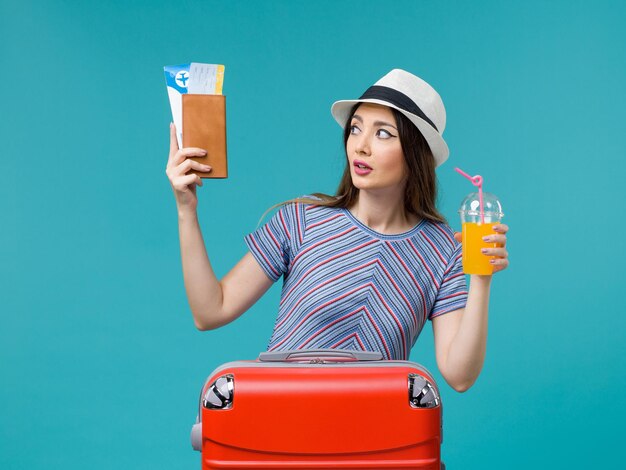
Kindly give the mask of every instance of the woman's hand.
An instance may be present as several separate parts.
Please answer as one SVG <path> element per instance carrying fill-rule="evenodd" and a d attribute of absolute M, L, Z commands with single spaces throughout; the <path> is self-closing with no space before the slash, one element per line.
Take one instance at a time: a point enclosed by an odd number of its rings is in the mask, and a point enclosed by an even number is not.
<path fill-rule="evenodd" d="M 175 126 L 172 122 L 170 125 L 170 148 L 169 157 L 166 169 L 166 173 L 173 189 L 177 205 L 179 210 L 188 210 L 195 211 L 197 207 L 196 185 L 203 186 L 201 178 L 197 175 L 193 173 L 187 174 L 190 170 L 196 170 L 204 172 L 211 171 L 211 167 L 188 158 L 191 157 L 202 156 L 206 155 L 206 151 L 202 149 L 192 147 L 179 149 L 176 136 L 176 130 Z"/>
<path fill-rule="evenodd" d="M 493 266 L 493 273 L 504 270 L 509 266 L 508 253 L 506 249 L 506 243 L 507 239 L 506 234 L 510 228 L 504 224 L 498 224 L 493 226 L 493 230 L 497 233 L 484 237 L 483 241 L 490 243 L 496 243 L 496 248 L 486 248 L 484 252 L 484 256 L 494 256 L 495 258 L 491 259 L 490 262 Z M 462 232 L 455 232 L 454 237 L 458 242 L 462 243 Z"/>

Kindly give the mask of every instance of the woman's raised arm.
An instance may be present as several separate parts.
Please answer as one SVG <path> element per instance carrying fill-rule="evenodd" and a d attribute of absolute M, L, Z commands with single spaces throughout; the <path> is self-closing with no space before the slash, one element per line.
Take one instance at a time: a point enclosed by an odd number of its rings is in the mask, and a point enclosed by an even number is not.
<path fill-rule="evenodd" d="M 486 354 L 486 349 L 490 290 L 492 275 L 471 275 L 467 303 L 465 308 L 432 318 L 437 364 L 445 380 L 456 390 L 460 392 L 468 390 L 475 382 L 481 372 Z M 488 242 L 499 244 L 497 248 L 486 249 L 485 255 L 494 257 L 492 264 L 494 273 L 507 268 L 509 264 L 508 253 L 505 247 L 507 239 L 506 235 L 510 227 L 504 224 L 499 224 L 493 227 L 497 233 L 489 236 Z M 460 233 L 455 233 L 455 238 L 461 243 L 462 238 Z"/>
<path fill-rule="evenodd" d="M 196 148 L 178 149 L 174 124 L 170 128 L 170 150 L 166 173 L 174 191 L 178 214 L 180 246 L 185 289 L 196 327 L 201 330 L 215 329 L 236 319 L 255 303 L 271 286 L 273 282 L 268 277 L 251 254 L 246 254 L 241 260 L 221 281 L 217 279 L 210 263 L 198 221 L 196 187 L 203 184 L 200 177 L 194 174 L 186 174 L 192 169 L 210 172 L 210 168 L 188 158 L 205 154 L 204 150 Z"/>

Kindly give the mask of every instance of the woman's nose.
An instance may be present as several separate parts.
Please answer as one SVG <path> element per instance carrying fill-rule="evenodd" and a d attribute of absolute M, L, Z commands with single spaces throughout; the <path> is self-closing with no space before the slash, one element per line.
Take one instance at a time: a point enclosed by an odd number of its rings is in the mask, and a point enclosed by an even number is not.
<path fill-rule="evenodd" d="M 369 138 L 365 135 L 361 135 L 356 144 L 356 150 L 358 154 L 370 155 L 370 145 Z"/>

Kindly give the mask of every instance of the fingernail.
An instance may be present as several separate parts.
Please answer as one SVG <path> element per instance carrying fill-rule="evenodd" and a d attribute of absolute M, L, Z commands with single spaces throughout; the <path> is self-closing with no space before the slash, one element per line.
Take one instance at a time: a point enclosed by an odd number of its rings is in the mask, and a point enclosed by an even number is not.
<path fill-rule="evenodd" d="M 495 259 L 491 259 L 489 262 L 491 263 L 489 264 L 495 264 L 496 259 L 495 261 Z"/>
<path fill-rule="evenodd" d="M 207 165 L 204 165 L 204 168 L 208 171 L 209 171 L 213 168 Z"/>
<path fill-rule="evenodd" d="M 482 253 L 487 253 L 487 249 L 484 248 L 482 249 L 481 250 Z"/>
<path fill-rule="evenodd" d="M 486 236 L 482 237 L 482 240 L 487 242 L 491 241 L 490 236 Z"/>

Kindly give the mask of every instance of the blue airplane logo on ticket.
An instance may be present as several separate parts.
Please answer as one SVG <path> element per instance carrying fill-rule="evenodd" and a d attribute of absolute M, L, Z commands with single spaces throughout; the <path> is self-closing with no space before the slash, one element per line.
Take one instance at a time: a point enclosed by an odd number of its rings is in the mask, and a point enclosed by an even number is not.
<path fill-rule="evenodd" d="M 175 77 L 175 80 L 178 85 L 182 88 L 187 88 L 187 81 L 189 80 L 189 76 L 188 72 L 183 70 L 183 71 L 178 72 Z"/>
<path fill-rule="evenodd" d="M 190 64 L 179 64 L 181 65 L 165 66 L 164 69 L 166 81 L 167 86 L 172 88 L 182 94 L 187 93 L 187 82 L 189 81 L 190 69 Z"/>

